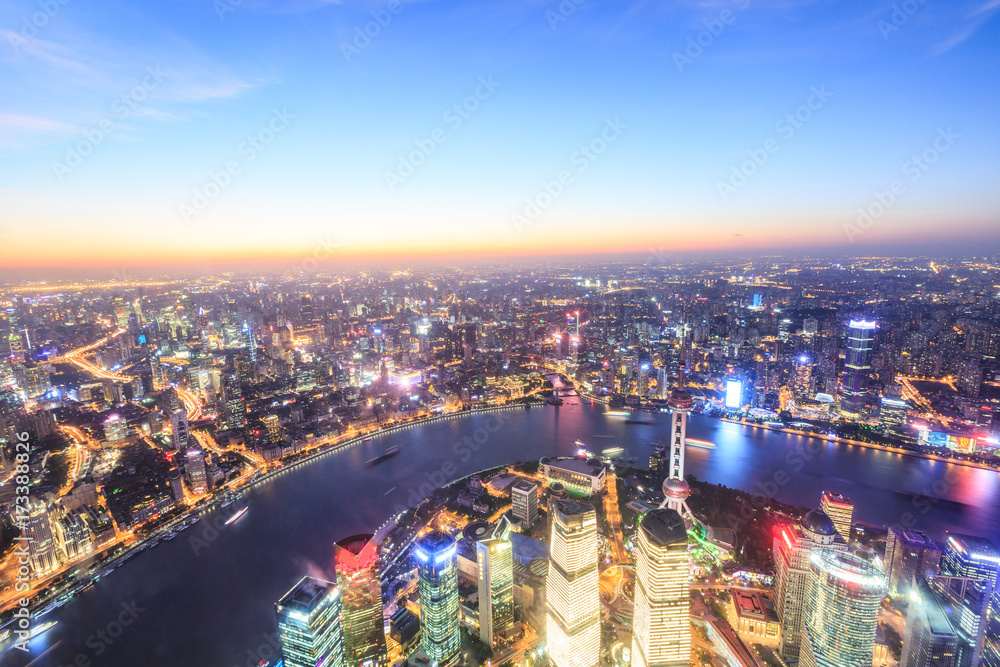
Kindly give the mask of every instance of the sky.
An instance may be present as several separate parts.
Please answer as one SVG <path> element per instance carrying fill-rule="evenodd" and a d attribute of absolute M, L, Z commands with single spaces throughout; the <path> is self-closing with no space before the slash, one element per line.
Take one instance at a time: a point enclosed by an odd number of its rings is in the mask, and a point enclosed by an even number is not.
<path fill-rule="evenodd" d="M 281 261 L 291 267 L 352 259 L 461 258 L 619 252 L 747 251 L 809 248 L 862 254 L 911 243 L 967 243 L 972 250 L 1000 250 L 1000 114 L 1000 0 L 697 0 L 649 1 L 552 0 L 466 1 L 170 0 L 149 3 L 75 0 L 13 0 L 0 5 L 0 261 L 6 268 L 124 267 L 165 264 Z"/>

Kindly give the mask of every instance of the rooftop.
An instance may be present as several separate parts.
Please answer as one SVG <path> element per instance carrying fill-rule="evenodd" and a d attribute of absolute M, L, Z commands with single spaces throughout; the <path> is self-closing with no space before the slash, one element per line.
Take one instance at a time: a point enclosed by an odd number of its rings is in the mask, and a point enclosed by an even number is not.
<path fill-rule="evenodd" d="M 331 582 L 307 576 L 302 578 L 297 584 L 278 601 L 277 606 L 307 614 L 313 610 L 326 596 L 332 592 L 336 593 L 336 586 Z"/>

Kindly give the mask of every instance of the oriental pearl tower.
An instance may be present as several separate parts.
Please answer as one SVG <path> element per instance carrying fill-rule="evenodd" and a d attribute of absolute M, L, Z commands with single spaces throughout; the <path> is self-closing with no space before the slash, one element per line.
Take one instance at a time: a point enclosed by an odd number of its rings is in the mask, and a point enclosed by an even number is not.
<path fill-rule="evenodd" d="M 676 510 L 682 517 L 691 522 L 696 522 L 686 503 L 686 499 L 692 494 L 689 484 L 685 479 L 684 467 L 686 443 L 686 426 L 687 416 L 693 407 L 693 398 L 685 389 L 685 373 L 684 346 L 682 341 L 679 364 L 678 386 L 668 396 L 668 405 L 671 410 L 669 461 L 667 475 L 662 485 L 665 499 L 661 506 Z"/>

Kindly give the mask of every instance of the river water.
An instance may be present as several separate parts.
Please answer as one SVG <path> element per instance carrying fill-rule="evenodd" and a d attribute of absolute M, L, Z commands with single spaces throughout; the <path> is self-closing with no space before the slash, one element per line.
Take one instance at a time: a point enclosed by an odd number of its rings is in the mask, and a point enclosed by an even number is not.
<path fill-rule="evenodd" d="M 562 406 L 480 413 L 409 428 L 325 456 L 283 474 L 249 492 L 250 511 L 231 526 L 215 531 L 211 514 L 175 538 L 133 558 L 60 609 L 43 617 L 59 624 L 32 642 L 30 656 L 13 649 L 0 658 L 1 665 L 67 666 L 71 665 L 241 667 L 273 655 L 274 602 L 305 574 L 332 577 L 332 544 L 343 536 L 376 530 L 395 510 L 423 496 L 430 488 L 480 469 L 511 462 L 575 453 L 580 438 L 592 452 L 619 446 L 643 466 L 657 441 L 666 441 L 667 414 L 655 415 L 656 426 L 625 424 L 623 417 L 607 415 L 607 408 L 573 396 Z M 904 523 L 925 529 L 938 540 L 947 529 L 986 536 L 1000 543 L 1000 473 L 763 430 L 694 415 L 689 420 L 689 437 L 715 442 L 716 449 L 687 448 L 687 471 L 704 480 L 768 495 L 793 505 L 817 506 L 822 489 L 838 490 L 854 499 L 858 520 L 882 524 Z M 401 453 L 374 467 L 365 463 L 393 443 Z"/>

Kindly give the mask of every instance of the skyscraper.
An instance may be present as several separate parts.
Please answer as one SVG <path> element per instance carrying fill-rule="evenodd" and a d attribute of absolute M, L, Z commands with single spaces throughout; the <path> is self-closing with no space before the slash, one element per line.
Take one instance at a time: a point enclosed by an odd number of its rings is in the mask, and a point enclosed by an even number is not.
<path fill-rule="evenodd" d="M 989 540 L 972 536 L 951 533 L 947 535 L 945 552 L 942 557 L 938 576 L 931 581 L 931 588 L 941 599 L 951 622 L 960 637 L 958 666 L 963 667 L 978 667 L 983 656 L 991 603 L 994 595 L 1000 563 L 1000 554 Z"/>
<path fill-rule="evenodd" d="M 868 667 L 872 665 L 879 610 L 886 588 L 885 577 L 874 565 L 851 553 L 821 550 L 810 555 L 810 579 L 807 590 L 803 614 L 800 667 Z"/>
<path fill-rule="evenodd" d="M 864 411 L 870 374 L 875 329 L 877 325 L 875 321 L 853 320 L 849 323 L 845 367 L 842 380 L 841 412 L 844 416 L 858 418 Z"/>
<path fill-rule="evenodd" d="M 915 581 L 910 591 L 900 663 L 900 667 L 958 667 L 959 647 L 959 638 L 948 617 L 937 595 L 930 589 L 925 578 L 920 575 Z"/>
<path fill-rule="evenodd" d="M 337 583 L 342 595 L 342 616 L 345 662 L 346 667 L 374 667 L 382 664 L 385 659 L 386 651 L 378 548 L 373 534 L 358 534 L 337 541 L 334 548 Z"/>
<path fill-rule="evenodd" d="M 245 400 L 242 394 L 242 389 L 239 377 L 234 373 L 228 373 L 223 377 L 222 386 L 226 421 L 226 425 L 231 429 L 242 429 L 246 424 L 246 409 Z"/>
<path fill-rule="evenodd" d="M 23 532 L 22 537 L 28 539 L 29 561 L 33 577 L 38 577 L 49 573 L 57 569 L 59 565 L 59 558 L 56 539 L 54 537 L 48 508 L 45 502 L 36 500 L 29 503 L 27 514 L 27 520 L 23 522 Z"/>
<path fill-rule="evenodd" d="M 441 667 L 454 663 L 459 656 L 460 642 L 459 611 L 460 600 L 458 588 L 456 544 L 454 538 L 443 531 L 434 530 L 419 538 L 415 544 L 414 553 L 417 566 L 421 616 L 422 648 L 432 662 Z"/>
<path fill-rule="evenodd" d="M 528 480 L 519 480 L 512 485 L 511 489 L 512 511 L 513 516 L 521 521 L 526 528 L 532 526 L 538 518 L 538 484 Z"/>
<path fill-rule="evenodd" d="M 513 602 L 513 554 L 512 545 L 508 537 L 503 535 L 502 530 L 496 532 L 490 537 L 476 543 L 478 571 L 479 612 L 480 638 L 487 645 L 493 647 L 513 639 L 515 630 Z"/>
<path fill-rule="evenodd" d="M 837 532 L 830 518 L 819 510 L 807 513 L 800 525 L 780 527 L 773 543 L 773 552 L 775 563 L 775 606 L 781 626 L 781 656 L 787 661 L 797 660 L 800 654 L 803 610 L 810 577 L 810 558 L 813 553 L 826 550 L 845 551 L 847 546 Z"/>
<path fill-rule="evenodd" d="M 635 605 L 631 658 L 633 667 L 686 667 L 689 663 L 691 649 L 689 576 L 690 571 L 686 528 L 683 518 L 674 510 L 666 508 L 649 511 L 642 519 L 639 527 L 636 568 Z"/>
<path fill-rule="evenodd" d="M 936 544 L 922 531 L 892 526 L 888 532 L 885 563 L 889 586 L 889 595 L 895 598 L 903 598 L 908 595 L 915 580 L 924 576 L 936 574 L 940 560 L 941 554 Z"/>
<path fill-rule="evenodd" d="M 171 413 L 172 445 L 174 449 L 179 449 L 186 448 L 190 441 L 190 431 L 186 413 L 183 409 Z"/>
<path fill-rule="evenodd" d="M 598 544 L 596 514 L 592 504 L 557 499 L 551 503 L 550 569 L 547 581 L 547 610 L 546 631 L 550 663 L 554 667 L 596 667 L 600 660 L 600 605 L 598 559 Z"/>
<path fill-rule="evenodd" d="M 275 607 L 282 647 L 282 655 L 285 667 L 344 667 L 343 637 L 340 619 L 341 603 L 338 589 L 333 583 L 309 577 L 304 577 L 276 603 Z"/>
<path fill-rule="evenodd" d="M 821 495 L 821 504 L 820 508 L 831 520 L 839 535 L 848 543 L 850 542 L 854 507 L 849 498 L 835 491 L 824 491 Z"/>
<path fill-rule="evenodd" d="M 184 459 L 184 467 L 193 493 L 199 495 L 208 491 L 208 482 L 205 461 L 205 454 L 200 448 L 194 447 L 187 450 Z"/>

